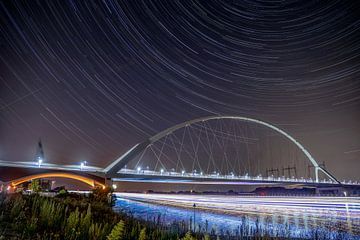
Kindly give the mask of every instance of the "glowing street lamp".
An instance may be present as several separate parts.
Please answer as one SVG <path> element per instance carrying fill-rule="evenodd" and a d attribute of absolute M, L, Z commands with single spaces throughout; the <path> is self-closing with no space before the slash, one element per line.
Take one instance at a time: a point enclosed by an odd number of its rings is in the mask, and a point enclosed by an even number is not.
<path fill-rule="evenodd" d="M 137 170 L 138 174 L 141 170 L 141 167 L 138 167 Z"/>
<path fill-rule="evenodd" d="M 165 169 L 161 169 L 160 171 L 161 175 L 163 174 L 164 170 Z"/>
<path fill-rule="evenodd" d="M 38 157 L 38 161 L 37 164 L 38 162 L 38 167 L 40 167 L 43 161 L 44 160 L 40 157 Z"/>
<path fill-rule="evenodd" d="M 80 164 L 80 169 L 83 170 L 83 169 L 86 165 L 87 162 L 86 161 L 82 161 Z"/>
<path fill-rule="evenodd" d="M 117 185 L 115 184 L 113 184 L 112 187 L 115 191 L 117 189 Z"/>
<path fill-rule="evenodd" d="M 185 171 L 183 169 L 181 173 L 183 176 L 185 173 Z"/>

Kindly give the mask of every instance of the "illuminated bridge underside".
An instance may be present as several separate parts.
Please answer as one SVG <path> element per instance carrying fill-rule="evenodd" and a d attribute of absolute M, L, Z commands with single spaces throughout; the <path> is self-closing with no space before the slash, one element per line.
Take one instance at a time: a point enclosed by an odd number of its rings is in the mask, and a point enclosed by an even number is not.
<path fill-rule="evenodd" d="M 57 172 L 53 172 L 51 173 L 44 173 L 36 174 L 24 177 L 11 181 L 11 185 L 15 187 L 16 186 L 22 183 L 30 181 L 35 179 L 50 178 L 65 178 L 77 180 L 87 184 L 93 187 L 98 186 L 105 187 L 105 185 L 99 182 L 87 177 L 71 173 Z"/>
<path fill-rule="evenodd" d="M 169 128 L 151 137 L 145 141 L 134 146 L 124 154 L 104 169 L 104 170 L 108 177 L 116 177 L 119 171 L 141 152 L 150 145 L 155 142 L 169 134 L 177 130 L 195 123 L 207 121 L 211 120 L 224 119 L 232 119 L 249 122 L 255 123 L 269 128 L 279 133 L 288 139 L 298 147 L 312 164 L 315 170 L 315 176 L 317 183 L 319 180 L 319 176 L 318 172 L 321 171 L 332 180 L 335 182 L 340 183 L 333 175 L 326 170 L 321 167 L 313 157 L 305 148 L 302 144 L 300 144 L 297 140 L 281 129 L 271 124 L 255 119 L 245 117 L 235 116 L 210 116 L 196 119 L 179 124 Z"/>

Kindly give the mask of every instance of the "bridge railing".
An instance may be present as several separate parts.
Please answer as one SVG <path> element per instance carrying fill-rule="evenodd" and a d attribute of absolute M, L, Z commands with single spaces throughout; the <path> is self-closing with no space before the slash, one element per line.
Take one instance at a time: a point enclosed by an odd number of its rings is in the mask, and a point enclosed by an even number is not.
<path fill-rule="evenodd" d="M 157 176 L 179 177 L 186 178 L 212 179 L 221 179 L 238 180 L 259 181 L 282 182 L 310 183 L 316 183 L 314 179 L 297 178 L 293 177 L 292 178 L 284 177 L 276 177 L 272 176 L 264 177 L 260 175 L 254 177 L 254 176 L 245 175 L 241 176 L 232 174 L 227 175 L 223 175 L 218 173 L 210 174 L 205 174 L 194 172 L 187 172 L 163 171 L 165 170 L 160 171 L 156 171 L 145 169 L 135 169 L 123 168 L 117 173 L 126 174 L 138 175 Z M 332 184 L 337 183 L 330 180 L 323 179 L 317 183 L 325 183 Z M 358 182 L 350 182 L 352 181 L 347 182 L 343 181 L 342 184 L 358 185 Z"/>

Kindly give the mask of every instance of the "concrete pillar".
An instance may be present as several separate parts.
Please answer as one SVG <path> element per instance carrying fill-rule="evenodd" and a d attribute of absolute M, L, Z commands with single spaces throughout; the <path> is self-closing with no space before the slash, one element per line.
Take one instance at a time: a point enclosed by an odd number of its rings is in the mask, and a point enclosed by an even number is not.
<path fill-rule="evenodd" d="M 111 188 L 113 184 L 113 182 L 111 178 L 109 177 L 105 177 L 105 186 Z"/>

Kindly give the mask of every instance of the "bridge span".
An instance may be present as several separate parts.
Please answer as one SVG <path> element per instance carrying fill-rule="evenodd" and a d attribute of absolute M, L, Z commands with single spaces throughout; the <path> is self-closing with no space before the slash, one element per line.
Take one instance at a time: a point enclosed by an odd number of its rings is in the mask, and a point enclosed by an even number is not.
<path fill-rule="evenodd" d="M 103 168 L 81 164 L 65 165 L 53 164 L 45 162 L 41 158 L 37 161 L 19 162 L 0 161 L 0 180 L 2 184 L 15 186 L 23 182 L 38 178 L 61 177 L 75 179 L 83 182 L 93 187 L 98 186 L 102 187 L 111 186 L 114 181 L 158 182 L 190 184 L 202 184 L 255 185 L 262 186 L 319 187 L 360 186 L 358 182 L 340 182 L 322 165 L 318 163 L 310 153 L 300 142 L 285 131 L 274 125 L 260 120 L 238 116 L 210 116 L 184 122 L 164 130 L 140 143 L 136 144 L 122 155 L 107 166 Z M 217 128 L 211 130 L 208 122 L 226 120 L 246 122 L 264 127 L 286 139 L 300 151 L 314 171 L 314 179 L 303 177 L 277 176 L 269 175 L 264 177 L 259 174 L 255 175 L 235 173 L 232 171 L 226 174 L 217 171 L 213 172 L 209 171 L 203 173 L 201 166 L 199 166 L 201 171 L 194 170 L 195 163 L 199 165 L 199 156 L 194 156 L 193 169 L 187 172 L 183 170 L 179 172 L 177 167 L 179 162 L 176 165 L 176 169 L 172 169 L 163 167 L 163 159 L 161 162 L 161 155 L 165 155 L 162 150 L 170 145 L 166 138 L 172 139 L 173 148 L 175 152 L 174 158 L 181 158 L 181 151 L 185 151 L 182 147 L 184 140 L 184 136 L 199 131 L 199 136 L 189 138 L 195 154 L 199 152 L 198 148 L 201 144 L 204 148 L 204 153 L 208 151 L 209 157 L 212 161 L 212 165 L 216 166 L 211 147 L 218 144 L 227 161 L 225 141 L 237 141 L 241 144 L 245 143 L 246 147 L 257 139 L 249 137 L 237 136 L 236 133 L 249 131 L 252 129 L 236 129 L 232 123 L 230 132 L 224 132 L 225 127 L 220 124 Z M 152 150 L 158 161 L 152 170 L 139 167 L 132 169 L 127 168 L 127 164 L 140 155 L 139 162 L 148 149 Z M 176 138 L 171 138 L 171 135 L 180 130 L 184 128 L 183 140 Z M 151 146 L 159 142 L 161 143 L 160 149 L 157 154 Z M 202 142 L 200 138 L 206 136 L 208 143 Z M 319 174 L 321 173 L 328 179 L 321 180 Z M 174 141 L 180 145 L 179 149 L 176 148 Z M 188 158 L 192 156 L 187 149 Z M 209 140 L 210 133 L 214 139 Z M 215 139 L 215 137 L 223 138 L 221 139 Z M 166 159 L 171 162 L 171 158 Z M 158 168 L 160 163 L 161 169 Z"/>
<path fill-rule="evenodd" d="M 135 169 L 123 169 L 118 172 L 115 177 L 107 177 L 105 169 L 89 166 L 81 168 L 74 165 L 63 165 L 45 164 L 39 167 L 35 164 L 8 162 L 0 161 L 0 182 L 5 186 L 10 186 L 14 188 L 20 184 L 34 179 L 45 178 L 67 178 L 77 180 L 87 184 L 92 187 L 100 187 L 105 188 L 105 186 L 111 187 L 114 183 L 123 182 L 157 183 L 178 184 L 211 185 L 265 187 L 274 187 L 297 188 L 307 187 L 316 188 L 360 188 L 359 182 L 344 181 L 340 183 L 329 180 L 325 180 L 317 182 L 313 179 L 273 177 L 265 177 L 259 176 L 253 177 L 249 176 L 221 175 L 217 174 L 209 175 L 180 172 L 159 172 L 147 170 Z"/>
<path fill-rule="evenodd" d="M 0 185 L 3 185 L 3 189 L 6 189 L 7 187 L 14 188 L 23 183 L 31 181 L 35 179 L 56 178 L 64 178 L 76 180 L 84 183 L 92 187 L 98 187 L 105 188 L 105 180 L 104 175 L 100 172 L 92 171 L 91 167 L 89 171 L 78 171 L 76 168 L 63 166 L 57 168 L 53 165 L 47 166 L 32 166 L 28 164 L 20 164 L 12 163 L 8 164 L 5 162 L 0 162 Z"/>

